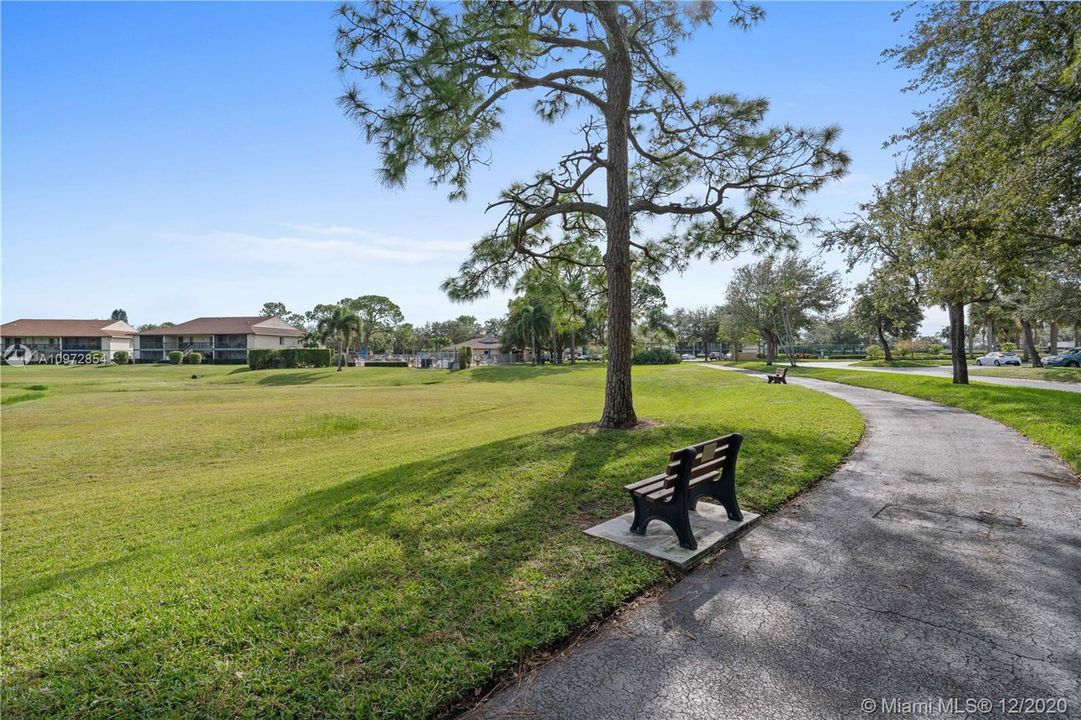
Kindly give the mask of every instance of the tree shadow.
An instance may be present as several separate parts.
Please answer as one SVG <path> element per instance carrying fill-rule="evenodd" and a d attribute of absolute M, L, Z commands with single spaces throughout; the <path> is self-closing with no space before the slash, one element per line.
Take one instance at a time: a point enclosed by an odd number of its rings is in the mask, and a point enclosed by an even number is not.
<path fill-rule="evenodd" d="M 266 375 L 258 380 L 256 384 L 267 386 L 283 386 L 312 384 L 325 379 L 329 376 L 324 372 L 311 371 L 307 372 L 280 371 L 274 374 Z"/>
<path fill-rule="evenodd" d="M 698 421 L 635 432 L 601 430 L 575 425 L 524 435 L 416 461 L 404 452 L 398 464 L 301 495 L 262 521 L 227 536 L 204 558 L 191 558 L 200 591 L 193 599 L 183 582 L 160 599 L 175 626 L 140 617 L 127 620 L 124 632 L 12 674 L 6 709 L 16 715 L 34 702 L 38 712 L 62 712 L 64 698 L 97 698 L 94 712 L 123 714 L 134 706 L 149 715 L 212 710 L 210 714 L 381 715 L 423 717 L 452 704 L 516 664 L 528 652 L 557 643 L 666 575 L 661 563 L 580 531 L 631 509 L 623 485 L 663 470 L 671 450 L 736 430 Z M 783 431 L 756 430 L 745 442 L 739 476 L 751 487 L 781 477 L 807 460 L 802 458 L 780 471 L 770 459 L 778 452 L 823 454 L 821 446 L 806 449 Z M 44 700 L 29 688 L 40 682 L 67 685 L 68 690 Z M 245 593 L 268 573 L 286 578 L 271 592 Z M 170 687 L 155 672 L 168 657 Z M 752 497 L 740 497 L 747 508 L 758 507 Z M 233 670 L 259 669 L 240 679 Z M 290 569 L 311 566 L 308 575 Z"/>
<path fill-rule="evenodd" d="M 105 571 L 113 570 L 146 555 L 146 550 L 136 552 L 130 552 L 121 556 L 99 561 L 80 567 L 67 569 L 44 575 L 37 575 L 16 582 L 5 581 L 3 591 L 4 603 L 9 605 L 66 584 L 73 584 L 84 578 Z"/>
<path fill-rule="evenodd" d="M 550 364 L 541 366 L 526 366 L 522 365 L 481 367 L 473 369 L 469 376 L 469 380 L 475 382 L 513 382 L 541 377 L 554 376 L 579 371 L 586 368 L 578 366 L 572 366 L 568 364 Z"/>

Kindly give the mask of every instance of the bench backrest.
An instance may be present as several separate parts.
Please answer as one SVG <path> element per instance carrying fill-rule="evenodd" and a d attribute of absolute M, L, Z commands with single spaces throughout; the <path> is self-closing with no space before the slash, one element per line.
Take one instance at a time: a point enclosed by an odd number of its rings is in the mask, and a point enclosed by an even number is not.
<path fill-rule="evenodd" d="M 785 377 L 787 372 L 788 367 L 785 367 L 781 369 L 779 369 L 774 373 L 778 377 Z"/>
<path fill-rule="evenodd" d="M 723 473 L 734 471 L 734 460 L 737 456 L 742 439 L 740 434 L 734 433 L 700 443 L 688 448 L 694 450 L 696 455 L 690 469 L 689 481 L 713 472 Z M 664 483 L 665 488 L 672 487 L 677 481 L 685 448 L 670 453 L 670 461 L 666 469 Z"/>

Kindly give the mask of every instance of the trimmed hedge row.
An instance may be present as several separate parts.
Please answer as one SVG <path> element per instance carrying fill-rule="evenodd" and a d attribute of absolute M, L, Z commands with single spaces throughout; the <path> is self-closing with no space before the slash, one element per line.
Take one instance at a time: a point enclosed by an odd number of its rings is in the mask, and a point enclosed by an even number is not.
<path fill-rule="evenodd" d="M 404 361 L 366 361 L 364 364 L 365 367 L 408 367 L 408 362 Z"/>
<path fill-rule="evenodd" d="M 652 348 L 636 353 L 633 358 L 633 364 L 638 365 L 652 365 L 679 364 L 681 360 L 680 356 L 672 350 L 665 348 Z"/>
<path fill-rule="evenodd" d="M 324 348 L 286 348 L 277 350 L 265 349 L 253 349 L 248 352 L 248 363 L 251 370 L 272 369 L 283 369 L 307 367 L 328 367 L 331 363 L 331 350 Z"/>

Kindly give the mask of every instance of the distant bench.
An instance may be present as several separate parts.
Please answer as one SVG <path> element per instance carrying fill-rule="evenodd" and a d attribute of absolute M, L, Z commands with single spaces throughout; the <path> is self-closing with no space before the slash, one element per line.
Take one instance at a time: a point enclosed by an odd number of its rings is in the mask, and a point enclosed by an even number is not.
<path fill-rule="evenodd" d="M 625 486 L 634 503 L 634 519 L 630 529 L 632 533 L 643 535 L 652 520 L 662 520 L 674 530 L 683 548 L 697 550 L 697 544 L 690 526 L 689 511 L 695 509 L 699 499 L 706 495 L 722 503 L 730 519 L 741 522 L 743 517 L 737 502 L 735 488 L 735 466 L 742 439 L 741 434 L 731 434 L 672 452 L 666 472 Z"/>
<path fill-rule="evenodd" d="M 781 368 L 771 375 L 767 375 L 768 384 L 778 383 L 783 384 L 787 384 L 786 376 L 788 367 Z"/>

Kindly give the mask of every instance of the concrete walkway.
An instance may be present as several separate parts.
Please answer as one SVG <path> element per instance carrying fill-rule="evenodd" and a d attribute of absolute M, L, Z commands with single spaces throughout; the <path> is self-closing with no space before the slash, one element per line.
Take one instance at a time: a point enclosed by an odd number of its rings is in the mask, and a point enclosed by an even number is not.
<path fill-rule="evenodd" d="M 994 384 L 1081 393 L 1081 383 L 1000 377 L 984 374 L 979 366 L 969 366 L 969 382 L 982 382 Z M 952 378 L 952 368 L 948 366 L 899 368 L 877 368 L 856 366 L 853 361 L 817 361 L 804 363 L 807 368 L 824 368 L 917 375 Z"/>
<path fill-rule="evenodd" d="M 1081 488 L 1075 475 L 1058 458 L 998 423 L 958 410 L 894 394 L 802 378 L 791 381 L 845 399 L 866 415 L 867 434 L 852 456 L 834 475 L 791 502 L 710 563 L 694 571 L 662 597 L 631 610 L 521 683 L 499 692 L 466 717 L 525 717 L 606 720 L 638 718 L 682 719 L 905 717 L 945 717 L 949 698 L 991 701 L 970 717 L 1006 717 L 1010 698 L 1065 697 L 1068 713 L 1040 717 L 1081 717 Z M 882 705 L 883 701 L 932 702 L 927 713 Z"/>

